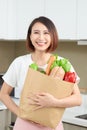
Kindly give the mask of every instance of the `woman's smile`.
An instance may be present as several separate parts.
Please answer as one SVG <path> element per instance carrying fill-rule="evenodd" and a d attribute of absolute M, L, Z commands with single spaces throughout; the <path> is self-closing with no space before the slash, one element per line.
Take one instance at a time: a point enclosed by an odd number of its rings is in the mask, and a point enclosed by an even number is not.
<path fill-rule="evenodd" d="M 44 46 L 46 43 L 47 42 L 41 41 L 37 42 L 36 43 L 40 46 Z"/>

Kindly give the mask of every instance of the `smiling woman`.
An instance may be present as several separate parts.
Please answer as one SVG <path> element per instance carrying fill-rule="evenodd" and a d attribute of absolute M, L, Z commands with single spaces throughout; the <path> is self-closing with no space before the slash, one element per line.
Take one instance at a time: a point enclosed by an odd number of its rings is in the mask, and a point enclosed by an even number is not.
<path fill-rule="evenodd" d="M 51 52 L 55 50 L 57 48 L 58 44 L 58 36 L 57 31 L 54 24 L 53 24 L 51 20 L 47 18 L 45 20 L 45 17 L 40 17 L 40 19 L 37 18 L 33 21 L 32 22 L 29 27 L 27 35 L 27 46 L 29 50 L 30 52 L 30 50 L 34 51 L 35 49 L 33 45 L 33 41 L 31 43 L 31 40 L 35 40 L 34 38 L 38 38 L 39 39 L 35 39 L 37 40 L 36 43 L 42 42 L 42 44 L 49 44 L 48 49 L 47 47 L 46 51 Z M 33 37 L 34 36 L 36 37 Z"/>
<path fill-rule="evenodd" d="M 42 16 L 41 17 L 35 18 L 31 23 L 28 29 L 27 37 L 26 41 L 26 45 L 29 52 L 32 52 L 29 54 L 27 54 L 23 56 L 18 57 L 12 62 L 7 71 L 3 77 L 4 82 L 1 89 L 0 96 L 1 101 L 6 105 L 9 110 L 18 116 L 14 126 L 13 130 L 52 130 L 52 128 L 48 128 L 47 126 L 43 126 L 40 124 L 35 123 L 30 121 L 26 121 L 26 119 L 19 118 L 19 106 L 15 104 L 15 102 L 11 99 L 10 94 L 12 91 L 14 87 L 16 89 L 15 94 L 17 98 L 20 98 L 23 87 L 25 80 L 29 67 L 32 63 L 36 63 L 39 67 L 40 68 L 45 71 L 47 67 L 49 59 L 53 55 L 52 53 L 57 49 L 58 41 L 58 34 L 56 28 L 54 24 L 49 18 Z M 39 96 L 39 102 L 40 100 L 39 104 L 33 103 L 37 105 L 37 107 L 38 109 L 49 108 L 47 107 L 52 108 L 50 107 L 57 108 L 64 108 L 76 106 L 81 104 L 81 97 L 79 89 L 77 84 L 78 82 L 79 77 L 77 75 L 75 86 L 71 95 L 65 98 L 59 99 L 49 93 L 48 94 L 44 92 L 44 93 L 42 96 L 39 92 L 39 95 L 38 94 L 35 93 L 34 101 L 38 100 L 36 98 Z M 63 130 L 63 126 L 61 121 L 60 121 L 55 129 L 56 130 Z M 75 72 L 75 71 L 72 65 L 71 66 L 70 72 L 71 71 Z M 63 68 L 61 66 L 61 72 L 64 72 Z M 52 76 L 55 74 L 53 73 L 49 74 L 49 76 Z M 60 75 L 59 74 L 54 78 L 59 78 Z M 64 59 L 60 56 L 58 56 L 59 59 Z M 30 75 L 31 77 L 31 73 L 29 73 Z"/>

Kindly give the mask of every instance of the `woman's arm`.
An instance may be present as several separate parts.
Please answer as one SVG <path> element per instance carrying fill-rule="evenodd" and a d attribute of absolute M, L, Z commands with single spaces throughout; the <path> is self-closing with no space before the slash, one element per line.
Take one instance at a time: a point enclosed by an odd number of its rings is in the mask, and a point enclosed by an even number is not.
<path fill-rule="evenodd" d="M 13 88 L 10 86 L 5 82 L 4 82 L 1 89 L 0 94 L 0 99 L 6 106 L 10 111 L 17 115 L 18 115 L 18 112 L 19 108 L 11 98 L 10 96 L 9 96 Z"/>
<path fill-rule="evenodd" d="M 29 104 L 33 105 L 37 105 L 36 109 L 42 108 L 45 107 L 65 107 L 65 108 L 77 106 L 81 105 L 82 101 L 82 100 L 79 89 L 77 85 L 77 83 L 74 87 L 73 91 L 71 95 L 65 98 L 59 99 L 55 98 L 55 97 L 48 93 L 41 93 L 35 94 L 31 97 L 29 97 Z"/>
<path fill-rule="evenodd" d="M 57 107 L 57 106 L 60 107 L 69 107 L 80 106 L 82 102 L 82 98 L 78 87 L 76 83 L 73 90 L 73 91 L 71 95 L 65 98 L 57 100 L 55 100 L 54 106 Z"/>

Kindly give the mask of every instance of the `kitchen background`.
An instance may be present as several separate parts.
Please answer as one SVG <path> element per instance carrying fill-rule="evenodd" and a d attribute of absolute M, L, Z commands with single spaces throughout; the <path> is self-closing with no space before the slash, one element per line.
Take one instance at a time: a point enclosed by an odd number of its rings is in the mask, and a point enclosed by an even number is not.
<path fill-rule="evenodd" d="M 56 53 L 61 56 L 68 58 L 74 67 L 81 80 L 79 84 L 80 91 L 82 92 L 82 97 L 83 101 L 81 106 L 70 108 L 66 111 L 63 118 L 63 122 L 65 130 L 87 130 L 87 0 L 36 0 L 0 0 L 0 73 L 1 75 L 6 72 L 9 66 L 14 59 L 19 56 L 24 54 L 29 53 L 26 49 L 25 44 L 26 44 L 26 40 L 27 30 L 29 25 L 34 18 L 40 16 L 46 16 L 53 20 L 56 26 L 58 31 L 59 39 L 58 48 L 55 53 Z M 8 110 L 4 104 L 0 102 L 0 130 L 12 130 L 12 125 L 14 121 L 15 123 L 15 116 Z M 86 120 L 76 118 L 76 115 L 82 115 L 80 114 L 85 114 L 86 116 Z M 19 100 L 14 98 L 12 99 L 16 102 L 15 103 L 19 104 Z"/>
<path fill-rule="evenodd" d="M 79 76 L 80 76 L 81 80 L 79 84 L 79 86 L 83 88 L 87 88 L 87 45 L 78 45 L 76 41 L 72 41 L 68 40 L 70 41 L 60 41 L 58 47 L 58 48 L 55 53 L 57 53 L 57 54 L 67 58 L 70 60 L 76 71 Z M 24 41 L 18 40 L 20 41 L 0 41 L 0 73 L 5 73 L 8 68 L 10 64 L 14 59 L 15 58 L 21 55 L 23 55 L 27 53 L 29 53 L 26 48 L 26 43 L 25 39 Z"/>
<path fill-rule="evenodd" d="M 39 1 L 32 0 L 28 0 L 24 1 L 18 0 L 13 1 L 11 0 L 0 0 L 0 50 L 0 73 L 5 73 L 13 59 L 18 56 L 21 55 L 26 54 L 27 52 L 25 45 L 25 43 L 28 27 L 32 20 L 36 17 L 41 16 L 45 16 L 49 18 L 53 21 L 57 28 L 60 42 L 59 43 L 58 49 L 56 51 L 57 54 L 69 59 L 70 60 L 81 79 L 80 84 L 79 83 L 80 88 L 84 88 L 87 89 L 87 75 L 86 77 L 87 69 L 86 65 L 87 63 L 87 13 L 86 15 L 87 9 L 87 0 L 65 0 L 67 1 L 61 0 L 37 0 Z"/>

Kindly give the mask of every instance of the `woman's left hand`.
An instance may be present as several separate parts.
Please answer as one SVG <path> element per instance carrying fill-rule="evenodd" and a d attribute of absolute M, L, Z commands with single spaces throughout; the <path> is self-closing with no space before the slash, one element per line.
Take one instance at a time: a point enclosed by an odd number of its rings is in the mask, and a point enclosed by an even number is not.
<path fill-rule="evenodd" d="M 38 109 L 45 107 L 53 107 L 56 100 L 56 98 L 50 94 L 48 93 L 41 93 L 37 94 L 32 95 L 34 96 L 29 97 L 29 104 L 32 105 L 37 105 L 35 109 L 35 110 Z"/>

